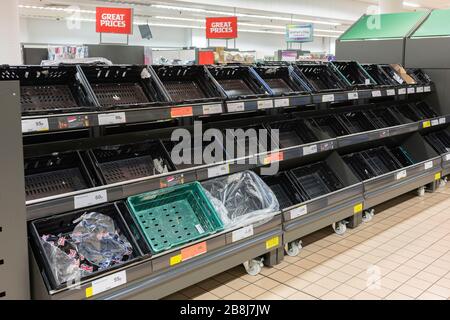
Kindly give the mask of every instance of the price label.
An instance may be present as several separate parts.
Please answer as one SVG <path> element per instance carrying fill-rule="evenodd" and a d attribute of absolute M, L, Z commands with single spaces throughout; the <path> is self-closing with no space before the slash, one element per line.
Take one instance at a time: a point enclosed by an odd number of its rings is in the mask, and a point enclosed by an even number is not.
<path fill-rule="evenodd" d="M 371 80 L 369 79 L 365 79 L 365 85 L 370 85 L 371 84 Z"/>
<path fill-rule="evenodd" d="M 325 103 L 329 102 L 333 102 L 335 101 L 335 97 L 334 94 L 331 94 L 327 95 L 323 95 L 322 98 L 322 102 Z"/>
<path fill-rule="evenodd" d="M 306 204 L 305 206 L 304 204 L 303 206 L 301 206 L 291 210 L 290 213 L 290 219 L 294 219 L 307 214 L 308 213 Z"/>
<path fill-rule="evenodd" d="M 181 250 L 181 255 L 182 261 L 185 261 L 207 252 L 207 246 L 206 241 L 199 243 L 188 247 Z"/>
<path fill-rule="evenodd" d="M 415 88 L 414 87 L 411 87 L 407 88 L 407 93 L 410 94 L 414 94 L 415 92 Z"/>
<path fill-rule="evenodd" d="M 417 93 L 423 93 L 424 91 L 424 87 L 417 87 L 416 90 Z"/>
<path fill-rule="evenodd" d="M 263 159 L 263 163 L 266 164 L 268 164 L 281 161 L 284 160 L 284 153 L 282 152 L 276 152 L 267 156 Z"/>
<path fill-rule="evenodd" d="M 217 114 L 222 113 L 222 105 L 220 104 L 213 104 L 211 105 L 203 105 L 202 110 L 203 108 L 203 114 L 206 115 L 213 114 Z"/>
<path fill-rule="evenodd" d="M 375 90 L 377 91 L 372 91 L 372 97 L 381 97 L 382 95 L 380 90 Z"/>
<path fill-rule="evenodd" d="M 312 146 L 307 146 L 303 147 L 303 154 L 304 156 L 312 154 L 317 153 L 318 150 L 317 145 L 310 145 Z"/>
<path fill-rule="evenodd" d="M 354 213 L 355 214 L 356 214 L 362 211 L 363 209 L 363 204 L 361 203 L 357 204 L 356 204 L 353 209 Z"/>
<path fill-rule="evenodd" d="M 235 102 L 231 103 L 227 103 L 227 111 L 230 112 L 240 112 L 245 110 L 245 106 L 244 102 Z"/>
<path fill-rule="evenodd" d="M 387 97 L 388 96 L 395 96 L 395 89 L 390 89 L 386 90 Z"/>
<path fill-rule="evenodd" d="M 432 120 L 431 121 L 431 125 L 434 126 L 439 125 L 439 120 L 438 119 L 434 119 Z"/>
<path fill-rule="evenodd" d="M 406 93 L 406 88 L 401 88 L 399 89 L 398 90 L 398 94 L 401 95 L 405 95 Z"/>
<path fill-rule="evenodd" d="M 125 112 L 120 112 L 116 113 L 112 113 L 100 114 L 98 116 L 98 121 L 99 125 L 108 125 L 126 123 L 126 116 Z"/>
<path fill-rule="evenodd" d="M 396 174 L 396 180 L 399 180 L 407 177 L 407 171 L 405 170 L 403 170 L 397 173 Z"/>
<path fill-rule="evenodd" d="M 181 184 L 185 183 L 184 182 L 184 175 L 182 174 L 178 175 L 171 176 L 160 178 L 160 188 L 164 188 Z"/>
<path fill-rule="evenodd" d="M 274 237 L 266 241 L 266 249 L 270 249 L 279 245 L 280 241 L 279 236 L 275 236 L 277 237 Z"/>
<path fill-rule="evenodd" d="M 423 122 L 422 126 L 424 127 L 422 128 L 427 128 L 431 126 L 431 121 L 427 121 Z"/>
<path fill-rule="evenodd" d="M 86 297 L 88 298 L 92 296 L 106 291 L 127 283 L 126 271 L 121 271 L 102 278 L 91 282 L 93 286 L 86 288 Z"/>
<path fill-rule="evenodd" d="M 107 196 L 107 191 L 105 190 L 100 190 L 102 191 L 98 191 L 85 194 L 77 196 L 74 197 L 74 207 L 75 209 L 87 207 L 107 202 L 108 201 Z"/>
<path fill-rule="evenodd" d="M 273 100 L 259 100 L 258 99 L 257 104 L 258 109 L 267 109 L 272 108 L 274 107 Z"/>
<path fill-rule="evenodd" d="M 429 161 L 424 164 L 424 169 L 427 170 L 433 168 L 433 161 Z"/>
<path fill-rule="evenodd" d="M 211 178 L 228 174 L 230 173 L 229 165 L 228 164 L 225 164 L 217 166 L 210 168 L 208 168 L 208 178 Z"/>
<path fill-rule="evenodd" d="M 436 173 L 435 176 L 435 180 L 440 180 L 441 178 L 441 173 L 439 172 L 440 173 Z"/>
<path fill-rule="evenodd" d="M 42 118 L 40 119 L 30 119 L 22 120 L 21 124 L 22 126 L 22 133 L 38 132 L 42 132 L 49 131 L 49 123 L 47 118 Z"/>
<path fill-rule="evenodd" d="M 358 92 L 351 92 L 349 93 L 348 94 L 348 100 L 356 100 L 360 97 L 359 96 Z"/>
<path fill-rule="evenodd" d="M 443 118 L 439 118 L 438 122 L 440 123 L 438 124 L 445 124 L 446 123 L 446 119 L 444 116 Z"/>
<path fill-rule="evenodd" d="M 288 98 L 284 98 L 286 99 L 278 99 L 274 100 L 275 106 L 276 108 L 281 107 L 288 107 L 290 104 L 290 102 Z"/>
<path fill-rule="evenodd" d="M 232 232 L 232 242 L 235 242 L 249 237 L 253 236 L 254 232 L 254 230 L 253 225 L 250 225 L 239 229 Z"/>
<path fill-rule="evenodd" d="M 173 256 L 171 257 L 169 261 L 170 266 L 172 266 L 182 262 L 182 258 L 181 254 L 177 254 L 179 255 Z"/>
<path fill-rule="evenodd" d="M 450 161 L 450 154 L 446 154 L 445 157 L 445 161 Z"/>
<path fill-rule="evenodd" d="M 425 86 L 424 88 L 424 92 L 431 92 L 431 87 L 429 86 Z"/>
<path fill-rule="evenodd" d="M 171 116 L 172 118 L 181 117 L 185 117 L 192 116 L 193 114 L 193 110 L 192 106 L 188 106 L 186 107 L 179 107 L 171 108 Z"/>

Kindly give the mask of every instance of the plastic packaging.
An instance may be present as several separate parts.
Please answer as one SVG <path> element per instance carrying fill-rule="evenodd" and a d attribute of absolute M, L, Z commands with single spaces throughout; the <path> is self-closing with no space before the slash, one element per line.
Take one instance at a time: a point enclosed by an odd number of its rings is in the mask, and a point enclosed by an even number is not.
<path fill-rule="evenodd" d="M 225 229 L 242 226 L 252 221 L 257 221 L 256 225 L 260 225 L 270 220 L 275 213 L 279 211 L 279 203 L 274 193 L 260 177 L 251 171 L 245 171 L 243 172 L 234 174 L 209 180 L 202 183 L 207 195 L 221 218 Z"/>

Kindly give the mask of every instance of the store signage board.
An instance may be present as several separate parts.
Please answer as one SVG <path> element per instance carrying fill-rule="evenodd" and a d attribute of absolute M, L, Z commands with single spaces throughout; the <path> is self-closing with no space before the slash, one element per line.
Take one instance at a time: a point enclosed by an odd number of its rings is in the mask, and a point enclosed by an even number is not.
<path fill-rule="evenodd" d="M 206 39 L 233 39 L 238 37 L 238 30 L 237 17 L 206 17 Z"/>
<path fill-rule="evenodd" d="M 133 33 L 133 10 L 130 8 L 120 8 L 100 7 L 96 7 L 96 33 L 104 33 L 125 34 L 129 35 Z"/>
<path fill-rule="evenodd" d="M 290 24 L 286 26 L 286 41 L 289 42 L 313 42 L 314 35 L 314 31 L 313 24 Z"/>

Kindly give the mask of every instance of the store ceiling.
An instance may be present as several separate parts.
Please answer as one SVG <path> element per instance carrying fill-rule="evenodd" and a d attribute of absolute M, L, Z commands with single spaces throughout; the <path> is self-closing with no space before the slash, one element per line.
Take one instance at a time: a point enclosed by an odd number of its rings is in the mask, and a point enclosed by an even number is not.
<path fill-rule="evenodd" d="M 95 6 L 111 6 L 115 5 L 133 7 L 135 14 L 135 23 L 148 23 L 154 26 L 159 26 L 193 28 L 203 28 L 205 16 L 237 15 L 239 19 L 240 31 L 255 32 L 264 32 L 278 34 L 284 34 L 286 24 L 291 23 L 315 22 L 316 36 L 337 37 L 351 25 L 354 21 L 327 17 L 322 13 L 324 9 L 317 8 L 317 15 L 304 15 L 257 10 L 240 7 L 234 8 L 227 6 L 210 5 L 197 1 L 190 3 L 186 1 L 168 0 L 162 1 L 140 0 L 20 0 L 20 12 L 21 16 L 48 19 L 66 19 L 75 15 L 70 7 L 76 5 L 80 10 L 76 16 L 82 21 L 95 21 Z M 450 5 L 443 5 L 444 2 L 450 3 L 450 1 L 426 0 L 409 0 L 410 2 L 422 4 L 427 7 L 440 8 L 448 7 Z M 359 8 L 364 8 L 363 4 L 374 3 L 378 0 L 355 0 L 361 4 Z M 347 0 L 332 0 L 333 6 L 342 2 L 347 4 L 356 2 Z M 290 0 L 278 0 L 280 9 L 284 8 L 282 2 Z M 315 3 L 308 0 L 307 4 L 313 7 Z"/>

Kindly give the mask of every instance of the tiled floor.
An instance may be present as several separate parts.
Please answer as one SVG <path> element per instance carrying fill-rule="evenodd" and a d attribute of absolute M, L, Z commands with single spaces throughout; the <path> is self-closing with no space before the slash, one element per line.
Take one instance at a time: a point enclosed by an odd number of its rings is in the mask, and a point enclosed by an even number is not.
<path fill-rule="evenodd" d="M 241 265 L 170 296 L 166 299 L 351 299 L 450 299 L 450 186 L 438 189 L 436 193 L 428 193 L 423 197 L 418 197 L 413 193 L 398 198 L 377 207 L 374 219 L 354 229 L 350 229 L 342 236 L 334 234 L 330 227 L 319 231 L 302 240 L 304 247 L 298 257 L 286 257 L 282 263 L 272 268 L 264 267 L 261 273 L 256 276 L 247 275 Z"/>

